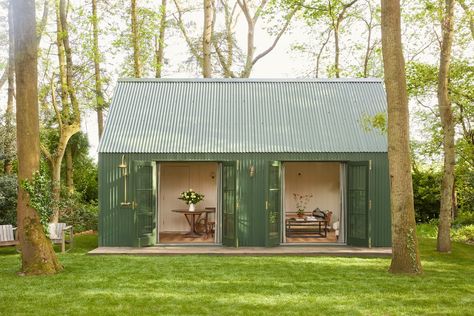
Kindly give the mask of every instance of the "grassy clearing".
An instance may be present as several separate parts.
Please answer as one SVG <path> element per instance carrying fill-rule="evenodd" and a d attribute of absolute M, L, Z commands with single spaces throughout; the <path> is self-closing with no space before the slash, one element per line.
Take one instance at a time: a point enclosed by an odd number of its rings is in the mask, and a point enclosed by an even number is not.
<path fill-rule="evenodd" d="M 19 257 L 12 248 L 0 249 L 0 315 L 24 314 L 39 315 L 65 314 L 70 315 L 114 315 L 118 314 L 147 315 L 207 314 L 220 315 L 272 314 L 279 315 L 305 314 L 310 315 L 338 314 L 361 315 L 411 315 L 415 314 L 466 315 L 474 313 L 474 246 L 454 243 L 452 254 L 442 255 L 435 252 L 435 240 L 422 238 L 420 244 L 425 273 L 419 277 L 389 275 L 387 271 L 390 260 L 379 258 L 281 257 L 226 257 L 204 256 L 143 257 L 121 256 L 88 256 L 84 253 L 96 246 L 96 236 L 81 236 L 76 238 L 76 247 L 72 253 L 58 254 L 65 267 L 64 273 L 49 277 L 19 277 L 15 274 L 19 267 Z"/>

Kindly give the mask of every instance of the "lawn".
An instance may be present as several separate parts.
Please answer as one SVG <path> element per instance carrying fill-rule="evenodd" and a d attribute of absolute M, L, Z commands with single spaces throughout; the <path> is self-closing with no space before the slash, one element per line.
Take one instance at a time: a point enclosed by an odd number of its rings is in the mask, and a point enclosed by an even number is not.
<path fill-rule="evenodd" d="M 95 247 L 97 240 L 95 236 L 77 236 L 75 251 L 65 254 L 57 254 L 66 269 L 58 275 L 45 277 L 18 277 L 19 257 L 12 248 L 0 249 L 0 315 L 118 315 L 177 315 L 188 314 L 238 315 L 257 314 L 288 315 L 300 314 L 305 315 L 403 315 L 424 314 L 447 315 L 474 315 L 474 246 L 454 243 L 452 254 L 439 255 L 434 250 L 435 240 L 426 238 L 420 240 L 424 274 L 419 277 L 390 275 L 387 270 L 391 260 L 384 258 L 284 257 L 242 257 L 186 256 L 143 257 L 133 256 L 87 256 L 86 252 Z"/>

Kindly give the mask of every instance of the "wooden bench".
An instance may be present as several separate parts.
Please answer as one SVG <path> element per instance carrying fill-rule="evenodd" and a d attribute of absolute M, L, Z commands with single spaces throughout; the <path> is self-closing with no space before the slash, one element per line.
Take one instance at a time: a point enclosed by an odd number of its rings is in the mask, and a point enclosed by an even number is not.
<path fill-rule="evenodd" d="M 0 225 L 0 246 L 6 246 L 4 247 L 11 246 L 15 246 L 19 244 L 19 242 L 18 237 L 16 232 L 17 228 L 12 226 L 13 225 Z"/>

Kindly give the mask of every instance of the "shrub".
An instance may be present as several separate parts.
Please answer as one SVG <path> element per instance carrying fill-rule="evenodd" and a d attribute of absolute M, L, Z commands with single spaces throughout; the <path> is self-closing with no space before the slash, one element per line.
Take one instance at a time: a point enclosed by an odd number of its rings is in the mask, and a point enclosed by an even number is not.
<path fill-rule="evenodd" d="M 468 226 L 463 226 L 457 229 L 453 230 L 452 231 L 452 237 L 453 241 L 455 241 L 467 243 L 474 243 L 474 225 L 466 225 Z"/>
<path fill-rule="evenodd" d="M 15 175 L 5 175 L 0 177 L 0 224 L 11 224 L 16 226 L 16 218 L 17 196 L 17 179 Z"/>
<path fill-rule="evenodd" d="M 91 230 L 97 231 L 98 227 L 98 207 L 97 202 L 85 203 L 81 202 L 81 198 L 80 194 L 75 194 L 69 198 L 65 199 L 61 202 L 61 212 L 59 221 L 64 222 L 68 224 L 73 226 L 75 232 L 81 232 Z"/>
<path fill-rule="evenodd" d="M 454 222 L 454 226 L 461 226 L 470 225 L 474 225 L 474 211 L 460 211 Z"/>
<path fill-rule="evenodd" d="M 440 193 L 441 173 L 430 170 L 417 170 L 412 173 L 414 195 L 415 217 L 417 223 L 426 223 L 433 219 L 438 218 L 440 206 Z"/>

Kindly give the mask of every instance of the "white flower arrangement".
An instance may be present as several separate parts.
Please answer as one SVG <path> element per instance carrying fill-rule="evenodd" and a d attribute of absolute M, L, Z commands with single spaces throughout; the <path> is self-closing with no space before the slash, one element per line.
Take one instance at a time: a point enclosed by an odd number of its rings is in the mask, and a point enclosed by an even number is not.
<path fill-rule="evenodd" d="M 178 198 L 179 199 L 185 201 L 187 205 L 192 204 L 196 204 L 204 199 L 204 195 L 196 192 L 192 189 L 189 189 L 188 191 L 182 192 Z"/>

